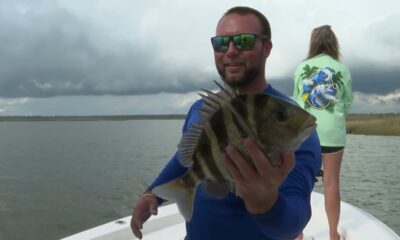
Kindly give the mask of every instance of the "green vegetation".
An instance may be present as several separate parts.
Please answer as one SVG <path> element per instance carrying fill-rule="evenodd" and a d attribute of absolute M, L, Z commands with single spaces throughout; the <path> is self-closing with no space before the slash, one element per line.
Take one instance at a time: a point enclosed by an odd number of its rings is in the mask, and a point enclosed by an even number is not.
<path fill-rule="evenodd" d="M 118 115 L 112 116 L 108 115 L 100 116 L 0 116 L 0 122 L 3 121 L 115 121 L 136 120 L 143 120 L 162 119 L 166 120 L 171 119 L 184 119 L 185 115 L 175 114 L 170 114 L 168 115 Z"/>
<path fill-rule="evenodd" d="M 400 136 L 400 114 L 352 114 L 347 116 L 346 120 L 347 126 L 347 132 L 351 134 L 376 135 L 389 136 Z"/>
<path fill-rule="evenodd" d="M 373 135 L 392 136 L 400 136 L 400 114 L 351 114 L 346 117 L 347 127 L 347 132 L 351 134 Z M 5 121 L 114 121 L 137 120 L 143 120 L 162 119 L 166 120 L 171 119 L 184 119 L 185 115 L 177 114 L 171 114 L 169 115 L 129 115 L 107 116 L 0 116 L 0 122 Z"/>

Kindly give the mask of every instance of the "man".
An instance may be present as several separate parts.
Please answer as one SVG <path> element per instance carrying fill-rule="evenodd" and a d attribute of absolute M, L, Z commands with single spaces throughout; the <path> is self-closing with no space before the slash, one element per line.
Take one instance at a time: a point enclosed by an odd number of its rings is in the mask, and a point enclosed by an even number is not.
<path fill-rule="evenodd" d="M 306 140 L 296 152 L 282 152 L 282 164 L 273 168 L 253 139 L 248 138 L 243 141 L 256 166 L 250 166 L 234 147 L 228 146 L 224 155 L 224 161 L 228 170 L 234 179 L 237 194 L 231 193 L 223 199 L 212 198 L 197 187 L 195 203 L 192 219 L 186 223 L 187 236 L 186 240 L 248 239 L 252 240 L 267 239 L 294 239 L 302 230 L 309 220 L 311 215 L 310 196 L 314 183 L 315 176 L 321 165 L 319 141 L 315 132 Z M 217 24 L 216 37 L 212 38 L 216 67 L 224 82 L 236 89 L 239 93 L 264 92 L 291 100 L 275 89 L 265 80 L 265 64 L 272 48 L 271 35 L 269 23 L 265 16 L 253 9 L 245 7 L 236 7 L 227 11 Z M 152 214 L 156 214 L 158 204 L 163 201 L 147 190 L 137 202 L 132 213 L 131 227 L 137 237 L 142 238 L 141 230 L 143 223 Z M 176 153 L 154 182 L 149 186 L 149 190 L 159 185 L 183 175 L 188 170 L 179 164 Z M 188 114 L 183 129 L 184 133 L 191 124 L 199 122 L 199 108 L 203 104 L 200 99 L 191 108 Z M 222 39 L 221 36 L 230 36 Z"/>

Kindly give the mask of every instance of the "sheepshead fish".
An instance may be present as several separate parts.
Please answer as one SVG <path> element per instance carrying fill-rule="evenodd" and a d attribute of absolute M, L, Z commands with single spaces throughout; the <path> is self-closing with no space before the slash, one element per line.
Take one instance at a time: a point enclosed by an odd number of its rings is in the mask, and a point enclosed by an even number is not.
<path fill-rule="evenodd" d="M 192 124 L 182 138 L 178 150 L 178 160 L 181 165 L 189 168 L 185 175 L 152 189 L 153 193 L 162 198 L 176 201 L 181 214 L 189 221 L 192 217 L 195 189 L 200 185 L 207 194 L 217 197 L 225 197 L 230 191 L 234 191 L 234 183 L 224 164 L 221 156 L 228 144 L 232 144 L 243 156 L 250 163 L 254 165 L 244 145 L 243 140 L 248 137 L 254 138 L 256 142 L 273 166 L 279 165 L 281 161 L 281 150 L 296 150 L 300 145 L 311 133 L 315 126 L 316 118 L 298 106 L 286 100 L 266 93 L 236 94 L 232 89 L 223 87 L 216 82 L 221 89 L 217 94 L 203 89 L 208 94 L 200 94 L 204 104 L 199 110 L 201 114 L 200 124 Z"/>

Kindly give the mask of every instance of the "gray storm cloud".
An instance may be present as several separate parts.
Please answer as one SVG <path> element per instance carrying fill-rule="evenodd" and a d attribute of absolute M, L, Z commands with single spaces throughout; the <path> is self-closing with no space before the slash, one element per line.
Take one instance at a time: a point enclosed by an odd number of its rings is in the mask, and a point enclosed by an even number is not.
<path fill-rule="evenodd" d="M 188 6 L 195 3 L 182 2 L 172 8 L 170 2 L 142 3 L 121 0 L 117 3 L 105 1 L 62 1 L 38 0 L 34 2 L 3 0 L 0 5 L 0 114 L 3 108 L 3 113 L 38 112 L 45 114 L 60 111 L 75 111 L 76 102 L 91 101 L 92 105 L 86 107 L 102 113 L 106 99 L 119 98 L 139 99 L 144 102 L 131 101 L 132 105 L 142 106 L 145 101 L 153 103 L 158 99 L 163 98 L 166 105 L 171 101 L 175 104 L 180 103 L 162 95 L 171 94 L 194 93 L 202 88 L 215 89 L 212 80 L 219 78 L 214 67 L 209 39 L 215 30 L 215 23 L 231 3 L 224 0 L 214 8 L 210 8 L 212 2 L 199 3 L 189 10 Z M 357 104 L 390 104 L 390 111 L 397 110 L 400 67 L 400 47 L 398 39 L 400 35 L 400 28 L 395 28 L 400 22 L 400 15 L 392 10 L 380 13 L 376 8 L 383 6 L 376 1 L 373 9 L 366 8 L 355 14 L 354 21 L 341 25 L 344 18 L 340 18 L 335 24 L 334 12 L 326 17 L 310 14 L 301 25 L 297 25 L 297 13 L 293 13 L 293 18 L 286 19 L 272 9 L 269 13 L 274 35 L 274 49 L 267 65 L 267 79 L 275 87 L 288 95 L 292 95 L 293 87 L 292 72 L 306 53 L 310 29 L 317 24 L 331 20 L 338 32 L 343 52 L 345 64 L 350 68 L 353 78 L 353 89 L 356 94 Z M 281 8 L 282 2 L 272 2 L 259 9 Z M 109 106 L 123 105 L 125 101 L 109 100 Z M 211 11 L 210 17 L 197 13 L 199 9 Z M 127 107 L 123 112 L 128 112 L 131 107 Z M 95 99 L 102 99 L 98 105 Z M 83 108 L 77 114 L 87 111 Z"/>
<path fill-rule="evenodd" d="M 95 12 L 89 16 L 87 11 L 83 14 L 61 5 L 56 1 L 39 1 L 42 5 L 31 5 L 25 8 L 12 4 L 12 1 L 4 1 L 0 6 L 0 98 L 44 98 L 60 96 L 140 95 L 162 93 L 184 93 L 196 91 L 202 88 L 213 88 L 212 80 L 218 77 L 215 70 L 203 70 L 211 64 L 197 59 L 199 51 L 207 47 L 195 42 L 187 33 L 190 29 L 177 24 L 180 19 L 168 21 L 174 13 L 169 13 L 159 10 L 150 11 L 151 14 L 145 14 L 145 22 L 136 17 L 138 23 L 124 26 L 123 30 L 133 34 L 145 29 L 153 31 L 143 37 L 120 38 L 112 28 L 103 26 L 102 22 L 112 22 L 105 16 L 99 16 L 100 12 Z M 353 90 L 363 93 L 388 94 L 400 88 L 398 84 L 400 71 L 398 63 L 378 64 L 363 58 L 364 52 L 357 52 L 354 47 L 349 49 L 353 53 L 357 53 L 357 58 L 350 58 L 349 66 L 353 76 Z M 394 36 L 398 36 L 399 30 L 393 29 L 390 34 L 381 27 L 384 23 L 400 21 L 398 17 L 391 15 L 387 18 L 381 18 L 368 25 L 366 35 L 371 36 L 371 43 L 362 42 L 365 50 L 377 46 L 382 42 L 387 48 L 383 50 L 387 59 L 399 48 Z M 268 81 L 290 96 L 292 92 L 291 72 L 287 72 L 279 77 L 270 77 Z M 177 50 L 181 50 L 186 57 L 180 60 Z M 96 22 L 93 16 L 106 18 Z M 182 38 L 186 40 L 176 45 L 176 40 Z M 173 32 L 172 37 L 179 37 L 169 39 L 168 32 Z M 275 71 L 268 65 L 267 73 Z M 168 29 L 172 23 L 176 24 L 173 29 Z M 200 67 L 195 65 L 201 61 Z M 180 29 L 175 34 L 174 29 Z"/>
<path fill-rule="evenodd" d="M 188 65 L 184 66 L 177 66 L 170 62 L 162 62 L 157 58 L 159 51 L 157 42 L 149 42 L 147 46 L 139 46 L 135 48 L 131 43 L 113 38 L 112 34 L 99 26 L 95 26 L 64 9 L 55 7 L 46 11 L 29 11 L 22 14 L 15 9 L 3 9 L 0 12 L 3 13 L 10 10 L 14 12 L 0 15 L 0 32 L 7 33 L 0 36 L 0 98 L 71 96 L 78 95 L 126 95 L 149 94 L 162 92 L 177 93 L 184 93 L 205 85 L 200 82 L 210 82 L 210 75 Z"/>

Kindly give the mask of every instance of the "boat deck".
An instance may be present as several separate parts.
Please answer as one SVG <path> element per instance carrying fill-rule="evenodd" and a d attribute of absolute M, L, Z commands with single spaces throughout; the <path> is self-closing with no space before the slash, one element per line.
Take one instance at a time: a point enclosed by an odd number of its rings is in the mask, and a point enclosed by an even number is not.
<path fill-rule="evenodd" d="M 342 201 L 341 208 L 340 224 L 339 229 L 346 233 L 346 240 L 374 240 L 378 239 L 393 240 L 400 240 L 400 237 L 384 224 L 376 218 L 360 209 Z M 183 240 L 185 235 L 185 227 L 184 220 L 179 213 L 176 204 L 160 207 L 158 215 L 151 218 L 144 224 L 143 235 L 143 240 L 161 240 L 159 239 Z M 63 240 L 130 240 L 136 239 L 133 235 L 130 228 L 130 216 L 100 226 L 62 239 Z M 304 237 L 312 237 L 316 240 L 328 240 L 328 225 L 324 208 L 324 196 L 313 191 L 311 201 L 313 214 L 311 219 L 304 232 Z"/>

